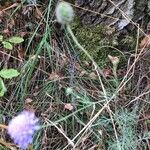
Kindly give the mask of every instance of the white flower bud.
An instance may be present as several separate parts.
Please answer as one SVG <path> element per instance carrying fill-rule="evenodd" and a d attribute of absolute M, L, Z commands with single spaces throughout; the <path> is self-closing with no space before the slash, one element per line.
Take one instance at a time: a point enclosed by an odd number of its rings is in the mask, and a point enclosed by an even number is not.
<path fill-rule="evenodd" d="M 56 17 L 58 22 L 64 25 L 64 24 L 68 24 L 73 20 L 74 16 L 74 12 L 72 7 L 69 3 L 65 2 L 61 2 L 57 5 L 56 10 Z"/>

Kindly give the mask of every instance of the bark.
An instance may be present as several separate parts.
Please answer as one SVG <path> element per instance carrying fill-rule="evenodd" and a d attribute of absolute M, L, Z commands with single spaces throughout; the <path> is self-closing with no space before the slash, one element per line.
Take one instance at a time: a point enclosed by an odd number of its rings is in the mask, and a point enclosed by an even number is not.
<path fill-rule="evenodd" d="M 121 30 L 125 28 L 130 25 L 131 28 L 131 25 L 133 30 L 133 27 L 129 21 L 123 16 L 125 14 L 136 23 L 139 23 L 143 25 L 147 24 L 148 20 L 148 19 L 150 16 L 150 0 L 106 0 L 75 0 L 76 5 L 77 5 L 83 8 L 97 12 L 98 12 L 104 15 L 100 15 L 90 12 L 80 9 L 77 11 L 78 17 L 79 15 L 82 23 L 82 24 L 87 25 L 91 25 L 104 24 L 104 25 L 116 27 L 119 30 Z M 120 8 L 122 11 L 122 12 L 119 10 Z"/>

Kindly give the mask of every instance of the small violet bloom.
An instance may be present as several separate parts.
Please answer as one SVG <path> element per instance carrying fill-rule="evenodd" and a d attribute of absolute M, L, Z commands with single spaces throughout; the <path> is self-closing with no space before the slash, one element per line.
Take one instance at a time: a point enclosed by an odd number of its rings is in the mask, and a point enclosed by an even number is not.
<path fill-rule="evenodd" d="M 15 144 L 17 144 L 20 148 L 25 149 L 27 148 L 30 143 L 32 143 L 32 137 L 35 131 L 39 129 L 38 122 L 39 119 L 35 116 L 34 112 L 32 112 L 24 110 L 24 111 L 19 114 L 19 115 L 15 117 L 9 122 L 8 127 L 8 133 L 12 139 L 13 139 Z"/>

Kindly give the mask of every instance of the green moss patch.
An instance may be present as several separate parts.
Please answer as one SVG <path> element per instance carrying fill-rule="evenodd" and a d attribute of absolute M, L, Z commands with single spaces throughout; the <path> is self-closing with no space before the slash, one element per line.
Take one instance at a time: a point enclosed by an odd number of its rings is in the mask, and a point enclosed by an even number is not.
<path fill-rule="evenodd" d="M 117 36 L 114 36 L 115 30 L 116 29 L 112 28 L 105 26 L 105 27 L 101 25 L 91 26 L 85 26 L 81 25 L 79 19 L 76 19 L 74 23 L 72 25 L 73 31 L 80 44 L 83 46 L 94 59 L 99 65 L 104 66 L 106 63 L 106 59 L 109 53 L 110 54 L 111 54 L 115 52 L 116 56 L 118 52 L 117 53 L 115 49 L 115 51 L 110 48 L 110 46 L 114 46 L 118 45 L 117 40 Z M 81 52 L 81 56 L 80 54 L 81 60 L 89 60 L 85 54 Z"/>

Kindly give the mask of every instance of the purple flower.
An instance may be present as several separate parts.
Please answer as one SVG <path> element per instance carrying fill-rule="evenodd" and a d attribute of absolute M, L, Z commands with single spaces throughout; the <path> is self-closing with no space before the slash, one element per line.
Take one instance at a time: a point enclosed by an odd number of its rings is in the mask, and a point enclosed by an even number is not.
<path fill-rule="evenodd" d="M 38 122 L 39 119 L 35 116 L 34 112 L 26 111 L 24 111 L 19 114 L 19 115 L 15 117 L 9 122 L 8 127 L 8 133 L 12 139 L 13 139 L 15 144 L 17 144 L 20 148 L 25 149 L 27 148 L 30 143 L 32 143 L 32 137 L 35 131 L 39 129 Z"/>

